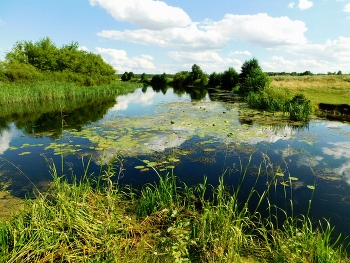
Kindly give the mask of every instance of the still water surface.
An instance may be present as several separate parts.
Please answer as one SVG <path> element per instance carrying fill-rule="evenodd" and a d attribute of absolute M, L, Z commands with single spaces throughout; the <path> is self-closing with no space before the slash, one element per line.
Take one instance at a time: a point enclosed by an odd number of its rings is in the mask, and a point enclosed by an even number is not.
<path fill-rule="evenodd" d="M 90 157 L 92 161 L 88 169 L 89 173 L 98 175 L 101 167 L 113 161 L 116 155 L 123 160 L 124 170 L 119 182 L 139 187 L 146 183 L 157 181 L 157 173 L 146 165 L 150 161 L 160 174 L 174 171 L 177 176 L 188 185 L 201 183 L 205 175 L 208 179 L 208 184 L 217 185 L 219 176 L 225 173 L 225 181 L 231 190 L 235 188 L 241 175 L 240 169 L 249 166 L 247 176 L 243 185 L 241 196 L 243 200 L 254 184 L 261 166 L 260 175 L 255 188 L 259 193 L 266 188 L 266 183 L 275 180 L 275 186 L 270 196 L 272 201 L 289 211 L 290 199 L 293 204 L 295 214 L 307 212 L 311 197 L 311 216 L 316 220 L 323 218 L 330 219 L 336 229 L 350 235 L 350 127 L 349 123 L 318 119 L 314 119 L 302 128 L 283 123 L 273 124 L 262 113 L 254 112 L 261 117 L 259 121 L 248 121 L 245 106 L 239 103 L 224 102 L 203 90 L 189 93 L 171 89 L 156 90 L 149 87 L 106 101 L 92 103 L 75 109 L 67 109 L 62 112 L 53 112 L 0 120 L 0 178 L 2 182 L 11 181 L 10 189 L 13 195 L 22 197 L 33 189 L 32 183 L 43 189 L 51 179 L 47 159 L 52 159 L 60 173 L 70 176 L 82 174 Z M 315 190 L 309 189 L 315 186 Z"/>

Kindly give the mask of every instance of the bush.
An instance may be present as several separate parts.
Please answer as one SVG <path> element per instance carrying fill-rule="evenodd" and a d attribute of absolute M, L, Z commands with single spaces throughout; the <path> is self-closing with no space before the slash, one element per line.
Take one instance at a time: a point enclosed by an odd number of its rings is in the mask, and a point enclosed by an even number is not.
<path fill-rule="evenodd" d="M 222 75 L 221 76 L 221 87 L 226 90 L 232 90 L 239 82 L 239 75 L 235 69 L 231 67 L 228 70 L 224 71 Z"/>

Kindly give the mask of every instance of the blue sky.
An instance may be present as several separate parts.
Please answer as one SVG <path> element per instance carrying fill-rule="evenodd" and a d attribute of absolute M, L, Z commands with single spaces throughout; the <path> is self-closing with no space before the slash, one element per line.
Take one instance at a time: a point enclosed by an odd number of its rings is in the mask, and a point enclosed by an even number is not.
<path fill-rule="evenodd" d="M 302 72 L 308 70 L 314 73 L 326 73 L 340 70 L 344 73 L 350 73 L 350 0 L 176 0 L 154 1 L 150 0 L 0 0 L 0 60 L 4 59 L 5 55 L 17 41 L 23 40 L 35 42 L 46 36 L 50 37 L 58 47 L 78 40 L 82 49 L 99 54 L 119 72 L 132 71 L 136 73 L 173 73 L 184 70 L 190 70 L 192 65 L 197 63 L 206 73 L 221 72 L 232 66 L 239 71 L 243 62 L 254 57 L 258 59 L 264 71 L 287 72 Z"/>

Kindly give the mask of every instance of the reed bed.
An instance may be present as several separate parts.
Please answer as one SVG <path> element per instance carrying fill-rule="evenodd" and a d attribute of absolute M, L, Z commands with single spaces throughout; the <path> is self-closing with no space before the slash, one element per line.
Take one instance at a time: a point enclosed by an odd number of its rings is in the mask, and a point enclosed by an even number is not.
<path fill-rule="evenodd" d="M 218 186 L 214 187 L 208 186 L 205 177 L 202 184 L 190 187 L 183 183 L 170 171 L 166 174 L 160 175 L 157 183 L 147 184 L 140 190 L 135 190 L 130 187 L 121 187 L 113 177 L 119 177 L 118 166 L 110 166 L 95 179 L 85 173 L 80 180 L 74 180 L 71 184 L 63 177 L 58 175 L 54 165 L 50 162 L 51 172 L 54 179 L 50 189 L 44 193 L 37 192 L 35 199 L 27 200 L 25 208 L 21 213 L 7 221 L 2 221 L 0 227 L 0 262 L 7 262 L 326 262 L 349 262 L 346 251 L 346 246 L 337 239 L 332 241 L 331 236 L 333 229 L 328 222 L 314 223 L 306 215 L 299 217 L 289 216 L 286 212 L 283 220 L 273 211 L 279 209 L 269 204 L 270 217 L 263 219 L 258 210 L 263 203 L 269 203 L 269 193 L 276 185 L 275 171 L 271 170 L 269 182 L 265 191 L 257 192 L 253 184 L 244 201 L 238 197 L 247 175 L 247 168 L 241 168 L 240 182 L 231 193 L 225 185 L 224 175 L 220 176 Z M 258 172 L 255 183 L 259 180 L 260 172 Z"/>
<path fill-rule="evenodd" d="M 8 83 L 0 82 L 0 104 L 2 107 L 13 104 L 18 103 L 24 104 L 44 102 L 67 99 L 84 98 L 93 98 L 101 95 L 114 94 L 124 94 L 131 91 L 140 86 L 141 85 L 136 83 L 114 82 L 113 84 L 106 86 L 89 87 L 79 86 L 73 83 L 43 81 L 42 82 L 20 83 Z"/>

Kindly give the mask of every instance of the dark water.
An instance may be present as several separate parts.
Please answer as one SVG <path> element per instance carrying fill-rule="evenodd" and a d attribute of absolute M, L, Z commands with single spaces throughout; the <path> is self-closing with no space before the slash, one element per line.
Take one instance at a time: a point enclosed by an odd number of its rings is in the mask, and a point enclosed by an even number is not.
<path fill-rule="evenodd" d="M 190 91 L 167 89 L 155 89 L 149 88 L 137 89 L 134 93 L 114 98 L 90 101 L 79 107 L 69 108 L 69 105 L 62 111 L 16 116 L 0 119 L 0 182 L 11 181 L 10 189 L 13 195 L 22 197 L 33 190 L 33 184 L 42 189 L 51 181 L 47 159 L 53 160 L 59 173 L 69 176 L 83 174 L 90 157 L 91 161 L 88 171 L 96 176 L 100 173 L 100 168 L 118 158 L 123 160 L 124 170 L 119 179 L 120 183 L 139 187 L 146 183 L 157 181 L 158 176 L 154 170 L 141 171 L 134 166 L 147 166 L 144 160 L 156 163 L 156 168 L 160 174 L 173 171 L 184 182 L 189 185 L 201 183 L 205 175 L 208 179 L 208 184 L 217 185 L 219 177 L 224 174 L 227 186 L 235 190 L 242 175 L 241 170 L 248 166 L 248 172 L 241 189 L 240 196 L 244 199 L 256 182 L 255 189 L 259 192 L 263 192 L 270 181 L 276 183 L 270 192 L 271 201 L 289 211 L 292 200 L 295 214 L 307 213 L 311 197 L 311 216 L 316 220 L 323 218 L 330 219 L 337 231 L 350 235 L 350 123 L 320 119 L 313 119 L 305 126 L 294 127 L 290 124 L 271 122 L 260 113 L 254 112 L 262 118 L 252 119 L 252 113 L 239 103 L 233 102 L 227 94 L 210 94 L 205 90 Z"/>

